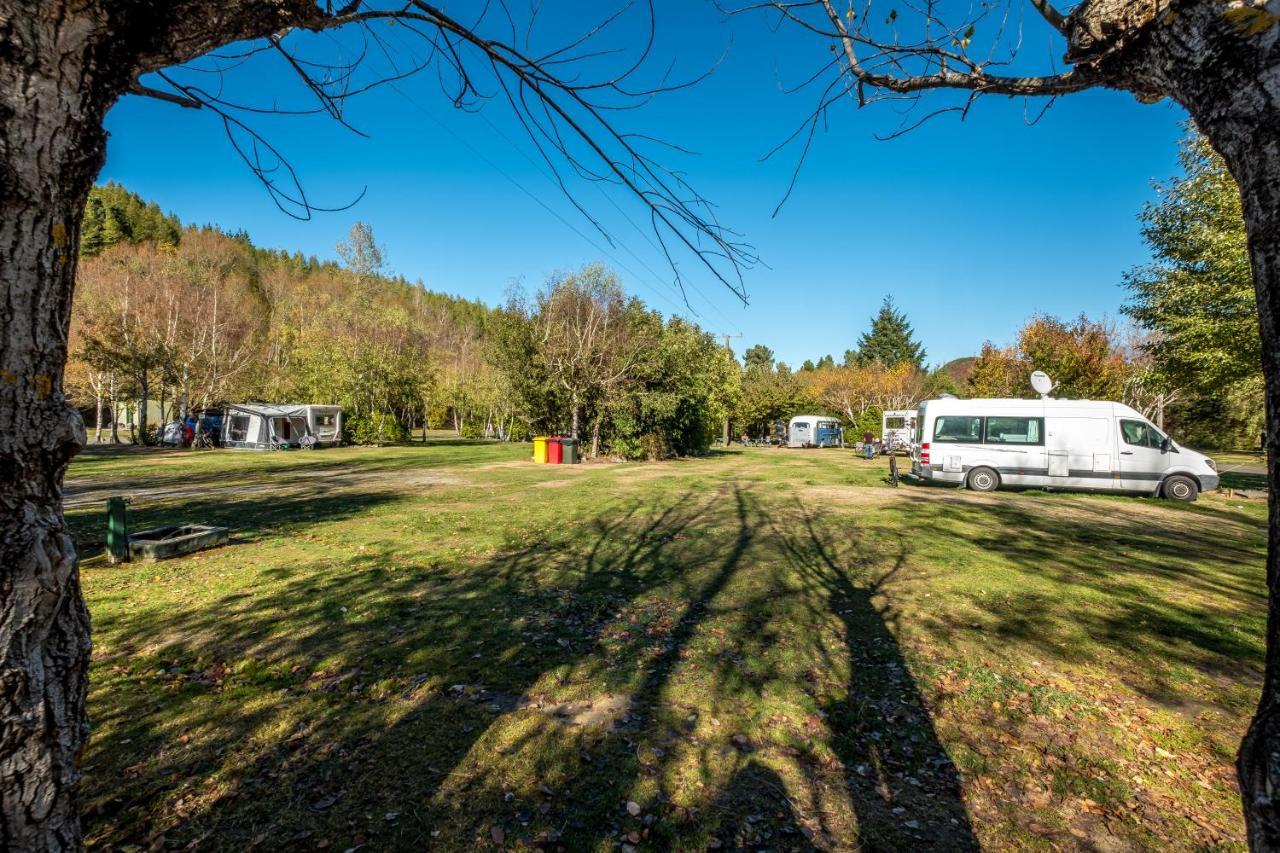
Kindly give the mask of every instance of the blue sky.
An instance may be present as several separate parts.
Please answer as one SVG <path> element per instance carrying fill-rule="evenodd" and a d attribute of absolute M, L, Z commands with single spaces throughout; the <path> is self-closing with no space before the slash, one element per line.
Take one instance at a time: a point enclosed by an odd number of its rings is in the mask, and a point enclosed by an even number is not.
<path fill-rule="evenodd" d="M 907 312 L 933 363 L 976 352 L 984 340 L 1007 342 L 1031 313 L 1116 315 L 1123 298 L 1121 272 L 1148 259 L 1135 219 L 1155 180 L 1174 174 L 1182 113 L 1171 104 L 1141 105 L 1126 93 L 1091 92 L 1060 99 L 1035 125 L 1027 125 L 1021 100 L 982 99 L 962 122 L 946 115 L 894 141 L 877 141 L 902 121 L 893 105 L 837 105 L 816 141 L 793 195 L 776 219 L 772 214 L 788 183 L 795 152 L 762 163 L 759 159 L 805 117 L 813 98 L 782 92 L 823 60 L 822 46 L 791 31 L 776 33 L 758 16 L 726 20 L 701 2 L 660 2 L 655 64 L 690 75 L 724 57 L 709 80 L 620 117 L 626 127 L 656 134 L 699 153 L 667 157 L 754 247 L 764 262 L 746 274 L 748 306 L 687 261 L 689 310 L 677 292 L 633 199 L 591 184 L 575 184 L 575 192 L 617 239 L 612 249 L 554 188 L 504 104 L 491 100 L 478 115 L 455 110 L 427 75 L 351 100 L 347 118 L 369 136 L 360 138 L 328 118 L 269 116 L 251 122 L 288 157 L 316 205 L 337 206 L 365 193 L 354 207 L 301 222 L 281 214 L 231 148 L 216 116 L 137 97 L 124 98 L 108 115 L 109 153 L 101 179 L 118 181 L 187 221 L 247 230 L 256 244 L 328 257 L 355 220 L 370 222 L 393 271 L 430 288 L 496 303 L 514 281 L 533 289 L 554 273 L 600 259 L 616 268 L 628 289 L 662 311 L 683 313 L 715 333 L 742 333 L 734 349 L 764 342 L 791 364 L 851 348 L 886 293 Z M 256 63 L 227 74 L 228 93 L 291 105 L 306 102 L 286 70 L 276 63 Z M 547 41 L 578 30 L 595 3 L 547 2 Z M 632 20 L 613 37 L 623 44 L 643 34 Z M 1047 37 L 1029 24 L 1025 44 L 1047 44 Z M 1050 56 L 1024 47 L 1023 62 Z"/>

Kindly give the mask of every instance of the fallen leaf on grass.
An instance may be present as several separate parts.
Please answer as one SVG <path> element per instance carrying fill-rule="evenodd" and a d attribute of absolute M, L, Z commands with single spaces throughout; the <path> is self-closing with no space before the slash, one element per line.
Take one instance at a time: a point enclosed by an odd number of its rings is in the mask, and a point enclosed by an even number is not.
<path fill-rule="evenodd" d="M 312 802 L 310 806 L 312 810 L 317 812 L 326 810 L 334 805 L 342 795 L 342 791 L 332 795 L 320 798 Z"/>

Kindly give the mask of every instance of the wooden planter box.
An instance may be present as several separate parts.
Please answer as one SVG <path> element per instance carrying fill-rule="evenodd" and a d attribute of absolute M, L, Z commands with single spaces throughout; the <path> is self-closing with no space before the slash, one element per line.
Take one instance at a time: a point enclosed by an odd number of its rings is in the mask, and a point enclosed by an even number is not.
<path fill-rule="evenodd" d="M 178 526 L 164 527 L 141 531 L 131 534 L 129 538 L 131 560 L 147 562 L 170 558 L 225 544 L 229 538 L 229 528 L 192 524 Z"/>

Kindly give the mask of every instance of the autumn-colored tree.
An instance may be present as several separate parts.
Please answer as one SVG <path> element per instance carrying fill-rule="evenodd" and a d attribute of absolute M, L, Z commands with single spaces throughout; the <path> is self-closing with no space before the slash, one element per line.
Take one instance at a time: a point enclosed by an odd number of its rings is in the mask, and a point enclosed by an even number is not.
<path fill-rule="evenodd" d="M 1124 398 L 1129 369 L 1129 363 L 1113 326 L 1105 321 L 1093 321 L 1083 315 L 1069 322 L 1045 314 L 1034 318 L 1019 331 L 1016 343 L 1008 348 L 999 348 L 989 342 L 985 344 L 969 378 L 969 390 L 975 396 L 1006 397 L 1036 397 L 1029 378 L 1034 370 L 1046 371 L 1055 383 L 1054 396 L 1081 399 L 1120 400 Z"/>

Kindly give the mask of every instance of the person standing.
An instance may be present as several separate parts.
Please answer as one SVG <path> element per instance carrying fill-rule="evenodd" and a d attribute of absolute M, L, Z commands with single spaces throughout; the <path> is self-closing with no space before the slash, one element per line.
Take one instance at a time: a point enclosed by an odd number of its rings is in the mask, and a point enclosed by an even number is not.
<path fill-rule="evenodd" d="M 871 460 L 874 455 L 874 443 L 875 437 L 869 429 L 863 432 L 863 447 L 866 460 Z"/>

